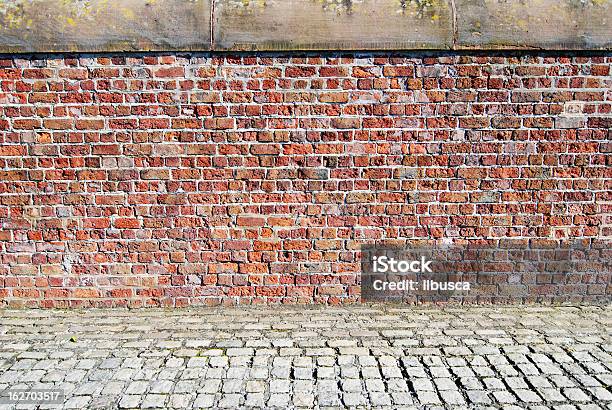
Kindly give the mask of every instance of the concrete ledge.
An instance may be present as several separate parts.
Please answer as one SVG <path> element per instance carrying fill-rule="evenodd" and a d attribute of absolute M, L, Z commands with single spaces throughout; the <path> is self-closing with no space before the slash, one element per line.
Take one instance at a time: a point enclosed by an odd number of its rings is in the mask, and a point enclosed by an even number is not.
<path fill-rule="evenodd" d="M 491 49 L 612 50 L 612 0 L 510 0 L 502 2 L 495 0 L 177 0 L 116 0 L 0 0 L 0 53 L 55 52 L 246 50 L 322 50 Z"/>

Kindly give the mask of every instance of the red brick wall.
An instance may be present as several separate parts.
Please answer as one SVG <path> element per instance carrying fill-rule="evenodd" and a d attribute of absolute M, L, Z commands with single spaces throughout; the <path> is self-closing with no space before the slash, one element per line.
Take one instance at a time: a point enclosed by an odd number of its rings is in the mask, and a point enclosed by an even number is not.
<path fill-rule="evenodd" d="M 422 54 L 328 55 L 160 55 L 0 56 L 0 301 L 9 306 L 122 306 L 251 303 L 351 302 L 359 299 L 359 245 L 382 240 L 397 243 L 420 239 L 538 238 L 542 239 L 605 238 L 611 237 L 611 55 L 442 55 L 426 57 Z M 610 276 L 583 276 L 571 292 L 545 286 L 542 301 L 589 300 L 611 294 Z M 508 300 L 484 295 L 480 302 Z"/>

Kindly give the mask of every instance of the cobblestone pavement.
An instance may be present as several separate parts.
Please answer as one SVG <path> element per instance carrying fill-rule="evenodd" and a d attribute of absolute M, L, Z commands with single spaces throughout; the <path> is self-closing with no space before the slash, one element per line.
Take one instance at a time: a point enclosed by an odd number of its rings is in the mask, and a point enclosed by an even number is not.
<path fill-rule="evenodd" d="M 61 388 L 66 393 L 63 408 L 182 408 L 186 407 L 243 408 L 476 408 L 591 409 L 612 408 L 612 307 L 502 307 L 434 308 L 357 306 L 344 308 L 264 307 L 227 308 L 178 310 L 0 311 L 0 389 Z"/>

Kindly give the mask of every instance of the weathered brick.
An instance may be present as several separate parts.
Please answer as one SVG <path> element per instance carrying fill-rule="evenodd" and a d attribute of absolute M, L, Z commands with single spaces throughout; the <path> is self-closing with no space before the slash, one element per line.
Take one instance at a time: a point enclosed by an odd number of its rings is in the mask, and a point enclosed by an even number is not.
<path fill-rule="evenodd" d="M 377 241 L 401 244 L 422 240 L 509 240 L 541 241 L 602 238 L 612 235 L 609 225 L 610 104 L 609 91 L 610 58 L 603 56 L 485 54 L 431 55 L 395 53 L 322 56 L 238 54 L 212 56 L 213 63 L 197 63 L 202 55 L 148 54 L 141 56 L 79 56 L 39 55 L 34 59 L 4 56 L 0 64 L 0 303 L 34 306 L 181 306 L 187 304 L 252 303 L 346 303 L 359 301 L 359 246 Z M 538 296 L 558 301 L 603 300 L 612 290 L 588 274 L 576 273 L 557 283 L 551 275 L 500 275 L 479 290 L 478 301 L 529 301 Z"/>

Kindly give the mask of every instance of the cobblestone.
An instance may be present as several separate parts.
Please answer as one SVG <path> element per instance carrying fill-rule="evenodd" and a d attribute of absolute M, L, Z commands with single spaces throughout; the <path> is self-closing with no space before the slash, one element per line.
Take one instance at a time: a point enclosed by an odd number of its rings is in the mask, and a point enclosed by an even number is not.
<path fill-rule="evenodd" d="M 434 408 L 599 409 L 612 407 L 612 309 L 608 307 L 384 307 L 363 305 L 343 308 L 287 307 L 172 310 L 0 311 L 0 389 L 47 387 L 64 388 L 65 398 L 62 408 L 347 408 Z"/>

